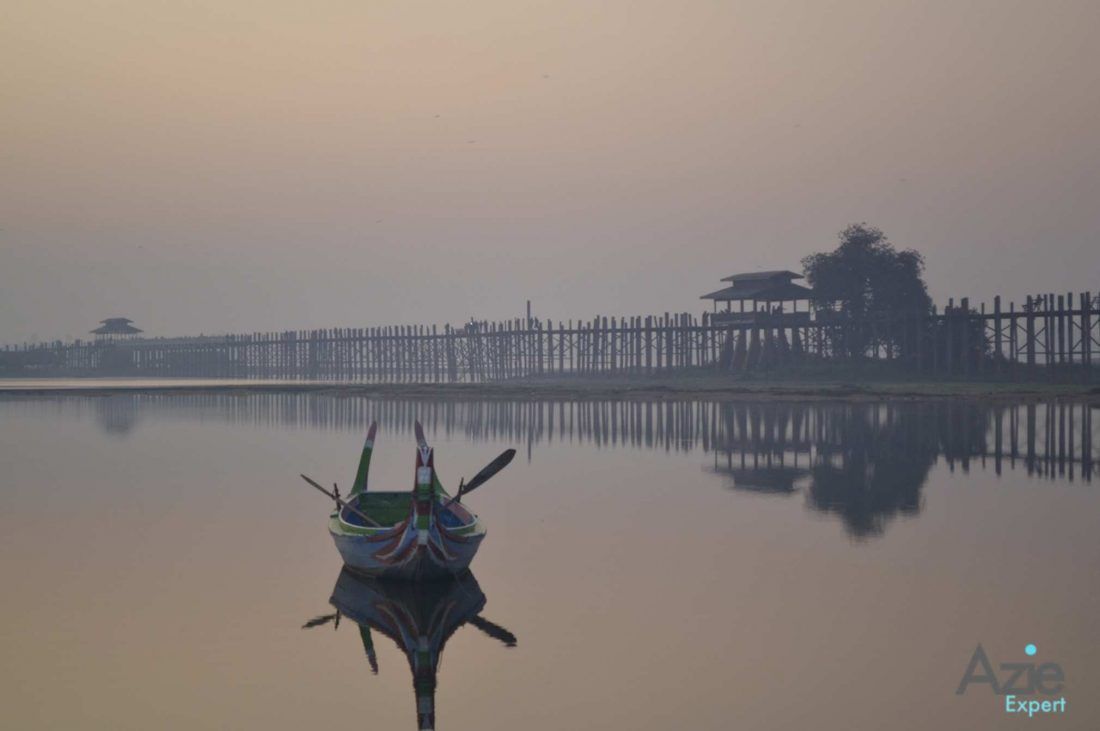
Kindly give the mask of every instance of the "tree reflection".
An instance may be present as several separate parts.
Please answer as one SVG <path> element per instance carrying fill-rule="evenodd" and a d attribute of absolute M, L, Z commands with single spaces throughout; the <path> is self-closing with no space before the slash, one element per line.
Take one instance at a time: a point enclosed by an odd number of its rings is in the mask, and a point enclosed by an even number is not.
<path fill-rule="evenodd" d="M 787 496 L 803 491 L 809 509 L 839 517 L 850 537 L 860 540 L 881 535 L 893 518 L 918 515 L 922 506 L 922 488 L 940 454 L 952 467 L 958 462 L 967 470 L 972 456 L 988 454 L 991 413 L 997 426 L 1000 415 L 981 404 L 944 402 L 900 403 L 813 404 L 761 403 L 723 405 L 719 418 L 719 437 L 713 445 L 715 456 L 710 470 L 729 479 L 728 487 L 739 492 Z"/>
<path fill-rule="evenodd" d="M 810 480 L 806 495 L 807 504 L 815 510 L 838 515 L 852 538 L 861 539 L 882 534 L 887 524 L 898 515 L 911 516 L 918 514 L 922 504 L 922 488 L 939 452 L 939 437 L 925 408 L 896 409 L 869 407 L 851 407 L 833 411 L 827 427 L 831 437 L 828 443 L 820 445 L 810 470 Z"/>

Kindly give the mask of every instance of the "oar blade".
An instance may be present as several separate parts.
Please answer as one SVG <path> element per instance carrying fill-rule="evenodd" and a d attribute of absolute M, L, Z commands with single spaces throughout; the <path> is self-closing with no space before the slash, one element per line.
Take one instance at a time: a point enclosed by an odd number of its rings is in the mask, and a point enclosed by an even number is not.
<path fill-rule="evenodd" d="M 480 471 L 468 482 L 464 486 L 461 491 L 462 495 L 470 493 L 484 483 L 494 476 L 511 462 L 515 456 L 516 450 L 511 448 L 505 451 Z"/>
<path fill-rule="evenodd" d="M 471 624 L 488 636 L 501 642 L 508 647 L 516 647 L 517 643 L 517 638 L 513 633 L 503 627 L 492 622 L 479 615 L 468 620 Z"/>
<path fill-rule="evenodd" d="M 302 629 L 307 629 L 326 624 L 337 618 L 338 614 L 329 614 L 315 617 L 307 621 L 302 627 Z"/>

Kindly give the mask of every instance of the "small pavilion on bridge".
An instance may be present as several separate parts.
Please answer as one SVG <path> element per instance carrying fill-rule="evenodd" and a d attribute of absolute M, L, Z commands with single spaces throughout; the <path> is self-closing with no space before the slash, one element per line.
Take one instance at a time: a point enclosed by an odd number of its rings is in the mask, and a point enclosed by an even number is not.
<path fill-rule="evenodd" d="M 784 270 L 733 274 L 720 280 L 731 284 L 727 287 L 701 296 L 700 299 L 711 299 L 715 305 L 711 321 L 717 324 L 733 324 L 758 322 L 768 316 L 772 319 L 809 321 L 809 303 L 815 294 L 811 288 L 795 284 L 792 280 L 804 278 L 800 273 Z M 726 312 L 719 312 L 719 302 L 726 302 Z M 799 312 L 799 301 L 806 302 L 805 310 Z M 733 301 L 739 302 L 739 310 L 734 312 L 732 306 Z M 746 302 L 752 302 L 751 310 L 746 309 Z M 786 309 L 786 303 L 790 303 L 790 309 Z"/>
<path fill-rule="evenodd" d="M 104 341 L 111 342 L 134 339 L 139 334 L 144 331 L 132 325 L 133 320 L 123 317 L 117 317 L 101 320 L 101 326 L 89 332 L 95 335 L 97 341 Z"/>

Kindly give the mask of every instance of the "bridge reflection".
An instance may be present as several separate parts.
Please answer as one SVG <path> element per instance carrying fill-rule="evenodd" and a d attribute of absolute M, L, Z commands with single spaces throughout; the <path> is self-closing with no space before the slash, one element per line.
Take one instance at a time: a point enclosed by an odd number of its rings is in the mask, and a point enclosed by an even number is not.
<path fill-rule="evenodd" d="M 6 409 L 40 410 L 44 405 L 68 416 L 92 415 L 106 432 L 125 437 L 144 416 L 206 420 L 256 426 L 361 431 L 375 418 L 387 432 L 409 433 L 418 419 L 434 437 L 525 444 L 530 457 L 536 445 L 562 442 L 592 444 L 600 448 L 633 448 L 679 452 L 701 451 L 715 455 L 709 469 L 730 478 L 732 488 L 760 492 L 791 492 L 796 481 L 826 467 L 851 470 L 864 463 L 881 466 L 888 459 L 930 462 L 943 459 L 950 469 L 1022 470 L 1030 476 L 1091 481 L 1099 447 L 1093 428 L 1095 405 L 1055 401 L 1001 404 L 949 400 L 874 402 L 642 401 L 438 401 L 284 393 L 167 395 L 135 393 L 100 397 L 60 395 L 46 399 L 9 397 L 2 402 Z"/>
<path fill-rule="evenodd" d="M 1092 482 L 1098 444 L 1093 431 L 1094 406 L 1058 401 L 995 405 L 971 401 L 818 402 L 644 401 L 438 401 L 284 393 L 167 395 L 136 393 L 95 398 L 62 395 L 49 399 L 6 399 L 5 409 L 41 409 L 44 403 L 67 415 L 91 415 L 105 432 L 124 439 L 145 416 L 223 421 L 246 426 L 362 431 L 376 418 L 387 433 L 407 433 L 419 419 L 436 440 L 451 438 L 525 445 L 529 461 L 538 446 L 559 443 L 592 444 L 601 449 L 642 449 L 684 453 L 702 451 L 710 456 L 703 469 L 720 477 L 730 490 L 761 495 L 801 495 L 812 511 L 838 516 L 850 536 L 858 540 L 881 534 L 892 519 L 920 513 L 923 487 L 931 470 L 941 459 L 951 471 L 991 470 L 998 476 L 1013 469 L 1039 479 Z"/>

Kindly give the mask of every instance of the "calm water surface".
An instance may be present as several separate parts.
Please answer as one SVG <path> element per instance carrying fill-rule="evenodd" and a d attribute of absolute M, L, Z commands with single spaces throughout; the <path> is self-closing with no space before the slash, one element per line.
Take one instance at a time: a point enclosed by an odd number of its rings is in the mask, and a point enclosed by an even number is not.
<path fill-rule="evenodd" d="M 1093 472 L 1100 445 L 1091 428 L 1100 415 L 1087 407 L 1050 404 L 990 407 L 960 403 L 850 404 L 417 402 L 304 395 L 134 396 L 0 399 L 0 689 L 0 728 L 92 729 L 417 728 L 416 686 L 435 699 L 435 725 L 442 729 L 874 729 L 1097 728 L 1100 724 L 1099 483 Z M 424 421 L 442 479 L 451 487 L 510 445 L 521 450 L 514 464 L 468 499 L 490 529 L 469 578 L 460 585 L 419 591 L 379 587 L 345 576 L 325 528 L 328 504 L 298 479 L 298 472 L 349 485 L 366 425 L 380 421 L 371 485 L 402 490 L 413 485 L 413 419 Z M 954 693 L 979 641 L 995 663 L 1025 661 L 1024 645 L 1037 644 L 1036 662 L 1057 661 L 1065 672 L 1066 715 L 1033 719 L 1009 717 L 985 685 Z"/>

